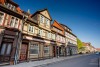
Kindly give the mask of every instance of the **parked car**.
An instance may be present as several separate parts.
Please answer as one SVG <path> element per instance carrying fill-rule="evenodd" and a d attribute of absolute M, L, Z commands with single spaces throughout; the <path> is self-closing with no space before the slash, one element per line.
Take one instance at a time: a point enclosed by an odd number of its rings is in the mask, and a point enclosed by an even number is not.
<path fill-rule="evenodd" d="M 99 55 L 100 53 L 100 52 L 96 52 L 95 54 Z"/>

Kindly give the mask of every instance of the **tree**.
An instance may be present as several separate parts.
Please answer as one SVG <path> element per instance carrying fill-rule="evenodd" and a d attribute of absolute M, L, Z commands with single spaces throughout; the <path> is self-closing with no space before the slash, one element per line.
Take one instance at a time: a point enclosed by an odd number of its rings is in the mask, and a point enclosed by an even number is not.
<path fill-rule="evenodd" d="M 82 51 L 84 51 L 85 50 L 83 46 L 83 44 L 81 40 L 77 38 L 77 44 L 79 52 Z"/>

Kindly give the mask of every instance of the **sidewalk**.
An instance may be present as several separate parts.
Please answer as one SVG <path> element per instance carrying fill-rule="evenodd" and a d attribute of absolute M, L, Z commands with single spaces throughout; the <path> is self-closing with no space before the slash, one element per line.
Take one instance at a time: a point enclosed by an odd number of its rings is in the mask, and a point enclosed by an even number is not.
<path fill-rule="evenodd" d="M 3 67 L 40 67 L 44 65 L 48 65 L 49 64 L 54 63 L 68 59 L 74 58 L 87 55 L 89 54 L 85 54 L 83 55 L 77 55 L 64 57 L 55 58 L 43 60 L 37 61 L 33 61 L 21 63 L 14 65 L 2 66 Z"/>

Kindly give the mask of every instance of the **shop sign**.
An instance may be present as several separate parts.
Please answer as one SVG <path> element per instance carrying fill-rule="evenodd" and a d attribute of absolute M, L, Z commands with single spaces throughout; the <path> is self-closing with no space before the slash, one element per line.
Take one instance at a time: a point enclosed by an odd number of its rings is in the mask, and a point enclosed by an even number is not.
<path fill-rule="evenodd" d="M 42 42 L 50 43 L 50 41 L 37 39 L 32 37 L 26 36 L 25 37 L 26 39 L 33 40 L 37 41 Z"/>

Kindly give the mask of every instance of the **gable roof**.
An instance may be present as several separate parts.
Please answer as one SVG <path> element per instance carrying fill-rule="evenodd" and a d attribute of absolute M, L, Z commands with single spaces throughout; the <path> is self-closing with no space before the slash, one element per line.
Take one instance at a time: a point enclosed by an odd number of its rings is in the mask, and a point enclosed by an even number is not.
<path fill-rule="evenodd" d="M 72 31 L 68 26 L 60 23 L 61 25 L 62 26 L 63 26 L 64 30 L 65 30 L 69 33 L 76 37 L 77 37 L 74 33 L 70 32 L 64 28 L 65 27 L 66 27 Z"/>
<path fill-rule="evenodd" d="M 64 31 L 64 27 L 63 29 L 62 25 L 60 25 L 60 23 L 55 20 L 54 21 L 52 25 L 53 26 L 63 31 Z"/>
<path fill-rule="evenodd" d="M 66 27 L 70 30 L 72 31 L 68 26 L 61 23 L 60 22 L 61 25 Z"/>
<path fill-rule="evenodd" d="M 51 22 L 52 20 L 52 19 L 48 10 L 47 9 L 44 9 L 36 11 L 34 14 L 33 13 L 31 17 L 35 16 L 37 14 L 46 10 L 48 12 Z M 48 19 L 49 19 L 49 18 L 48 17 Z"/>
<path fill-rule="evenodd" d="M 12 0 L 5 0 L 8 2 L 18 7 L 19 5 Z"/>

